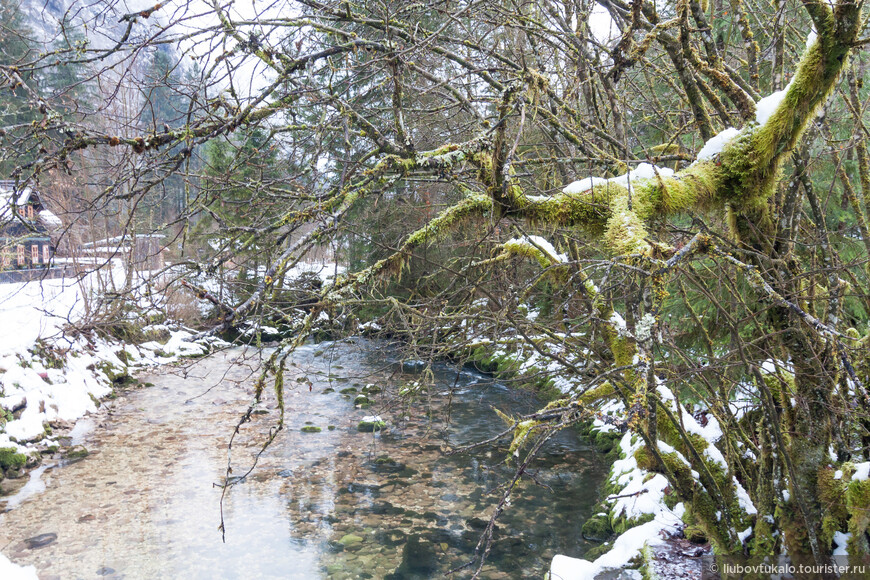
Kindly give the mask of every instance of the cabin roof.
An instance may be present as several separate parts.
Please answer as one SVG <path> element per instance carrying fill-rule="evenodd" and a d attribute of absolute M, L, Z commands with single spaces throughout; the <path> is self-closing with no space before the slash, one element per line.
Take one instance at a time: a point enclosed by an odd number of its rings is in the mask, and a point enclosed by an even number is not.
<path fill-rule="evenodd" d="M 13 205 L 20 208 L 31 202 L 42 206 L 36 191 L 27 186 L 16 192 L 14 182 L 10 180 L 0 180 L 0 229 L 8 228 L 14 224 L 12 209 Z M 45 229 L 49 230 L 61 227 L 63 223 L 53 212 L 43 207 L 36 216 L 40 225 Z"/>

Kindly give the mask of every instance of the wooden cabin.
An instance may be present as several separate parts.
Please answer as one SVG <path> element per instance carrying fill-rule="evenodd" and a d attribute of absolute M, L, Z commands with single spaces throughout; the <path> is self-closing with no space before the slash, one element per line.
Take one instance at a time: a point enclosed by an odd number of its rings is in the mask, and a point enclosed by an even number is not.
<path fill-rule="evenodd" d="M 16 191 L 14 182 L 10 181 L 0 180 L 0 271 L 11 270 L 42 269 L 50 267 L 56 249 L 51 236 L 52 232 L 63 226 L 61 220 L 44 206 L 37 191 L 28 187 Z"/>

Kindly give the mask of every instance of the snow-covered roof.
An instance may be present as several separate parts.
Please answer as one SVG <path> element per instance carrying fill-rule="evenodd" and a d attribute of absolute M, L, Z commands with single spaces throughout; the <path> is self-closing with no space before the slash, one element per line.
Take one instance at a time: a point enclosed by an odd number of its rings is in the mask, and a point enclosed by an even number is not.
<path fill-rule="evenodd" d="M 14 187 L 14 182 L 7 180 L 0 180 L 0 222 L 6 222 L 11 221 L 13 215 L 11 211 L 13 204 L 17 207 L 23 207 L 33 201 L 39 201 L 34 198 L 34 191 L 31 187 L 26 187 L 16 193 Z M 41 225 L 48 229 L 55 229 L 61 227 L 63 224 L 59 217 L 52 212 L 46 209 L 41 209 L 37 216 Z"/>
<path fill-rule="evenodd" d="M 107 238 L 81 244 L 81 247 L 86 248 L 101 248 L 108 247 L 115 248 L 122 243 L 128 244 L 131 239 L 162 239 L 167 236 L 163 234 L 136 234 L 134 235 L 126 235 Z"/>
<path fill-rule="evenodd" d="M 19 207 L 25 206 L 29 202 L 33 192 L 31 188 L 25 188 L 14 195 L 14 191 L 13 184 L 8 181 L 0 181 L 0 221 L 4 221 L 9 220 L 12 216 L 11 210 L 13 203 Z"/>
<path fill-rule="evenodd" d="M 0 180 L 0 204 L 7 206 L 11 205 L 14 191 L 14 183 L 6 180 Z M 33 190 L 26 186 L 22 191 L 18 192 L 17 198 L 15 201 L 18 206 L 26 205 L 30 200 Z"/>
<path fill-rule="evenodd" d="M 45 226 L 50 229 L 61 227 L 63 224 L 61 220 L 52 212 L 48 210 L 41 210 L 38 216 L 41 223 Z"/>

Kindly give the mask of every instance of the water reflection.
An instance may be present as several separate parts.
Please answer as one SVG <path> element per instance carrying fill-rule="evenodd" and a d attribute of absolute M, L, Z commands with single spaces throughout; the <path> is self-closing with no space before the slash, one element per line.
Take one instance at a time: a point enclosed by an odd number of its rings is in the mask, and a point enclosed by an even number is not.
<path fill-rule="evenodd" d="M 397 388 L 413 379 L 382 344 L 359 340 L 352 344 L 306 346 L 295 355 L 286 380 L 287 429 L 262 456 L 256 470 L 228 493 L 223 507 L 228 541 L 220 543 L 219 482 L 226 468 L 228 437 L 252 391 L 257 352 L 237 350 L 201 361 L 189 369 L 144 378 L 158 385 L 118 399 L 108 415 L 98 417 L 84 445 L 99 452 L 77 463 L 51 470 L 46 491 L 0 516 L 0 546 L 18 564 L 35 564 L 43 577 L 169 578 L 430 578 L 468 561 L 500 493 L 498 488 L 512 474 L 499 451 L 485 450 L 475 455 L 446 456 L 442 449 L 490 438 L 504 428 L 491 406 L 516 413 L 534 409 L 536 402 L 526 393 L 515 392 L 474 373 L 437 364 L 433 369 L 436 384 L 410 401 L 396 399 Z M 541 575 L 553 552 L 583 553 L 580 527 L 591 511 L 604 473 L 595 456 L 570 432 L 561 433 L 548 443 L 544 456 L 531 470 L 540 485 L 524 480 L 500 522 L 485 578 L 524 578 Z M 242 427 L 232 450 L 234 476 L 245 473 L 278 415 L 269 405 Z M 356 426 L 364 415 L 380 414 L 391 426 L 382 433 L 360 433 Z M 371 394 L 372 408 L 355 409 L 354 399 L 368 382 L 381 386 L 385 391 Z M 44 533 L 58 534 L 55 542 L 32 550 L 24 540 Z M 306 424 L 321 431 L 308 433 L 299 430 Z"/>

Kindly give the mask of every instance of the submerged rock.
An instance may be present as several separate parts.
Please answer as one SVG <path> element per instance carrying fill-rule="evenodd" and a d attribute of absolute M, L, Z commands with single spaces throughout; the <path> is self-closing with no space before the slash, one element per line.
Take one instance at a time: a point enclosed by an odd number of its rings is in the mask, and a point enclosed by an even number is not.
<path fill-rule="evenodd" d="M 37 549 L 48 545 L 56 541 L 58 537 L 56 533 L 44 533 L 24 540 L 24 542 L 29 549 Z"/>
<path fill-rule="evenodd" d="M 338 542 L 340 544 L 346 548 L 349 546 L 363 542 L 363 537 L 350 533 L 352 534 L 347 534 L 341 538 Z"/>
<path fill-rule="evenodd" d="M 368 395 L 377 394 L 382 392 L 382 388 L 374 384 L 370 383 L 364 386 L 361 390 L 361 392 Z"/>
<path fill-rule="evenodd" d="M 392 575 L 387 576 L 387 578 L 403 578 L 407 575 L 412 574 L 432 574 L 437 571 L 439 558 L 435 544 L 429 541 L 424 539 L 418 534 L 413 534 L 408 536 L 402 552 L 402 561 L 400 565 Z"/>
<path fill-rule="evenodd" d="M 68 451 L 64 454 L 64 458 L 68 461 L 75 461 L 83 459 L 90 454 L 88 450 L 82 445 L 76 445 L 68 449 Z"/>
<path fill-rule="evenodd" d="M 383 430 L 386 426 L 385 421 L 378 416 L 366 416 L 358 423 L 358 431 L 363 432 L 374 432 Z"/>

